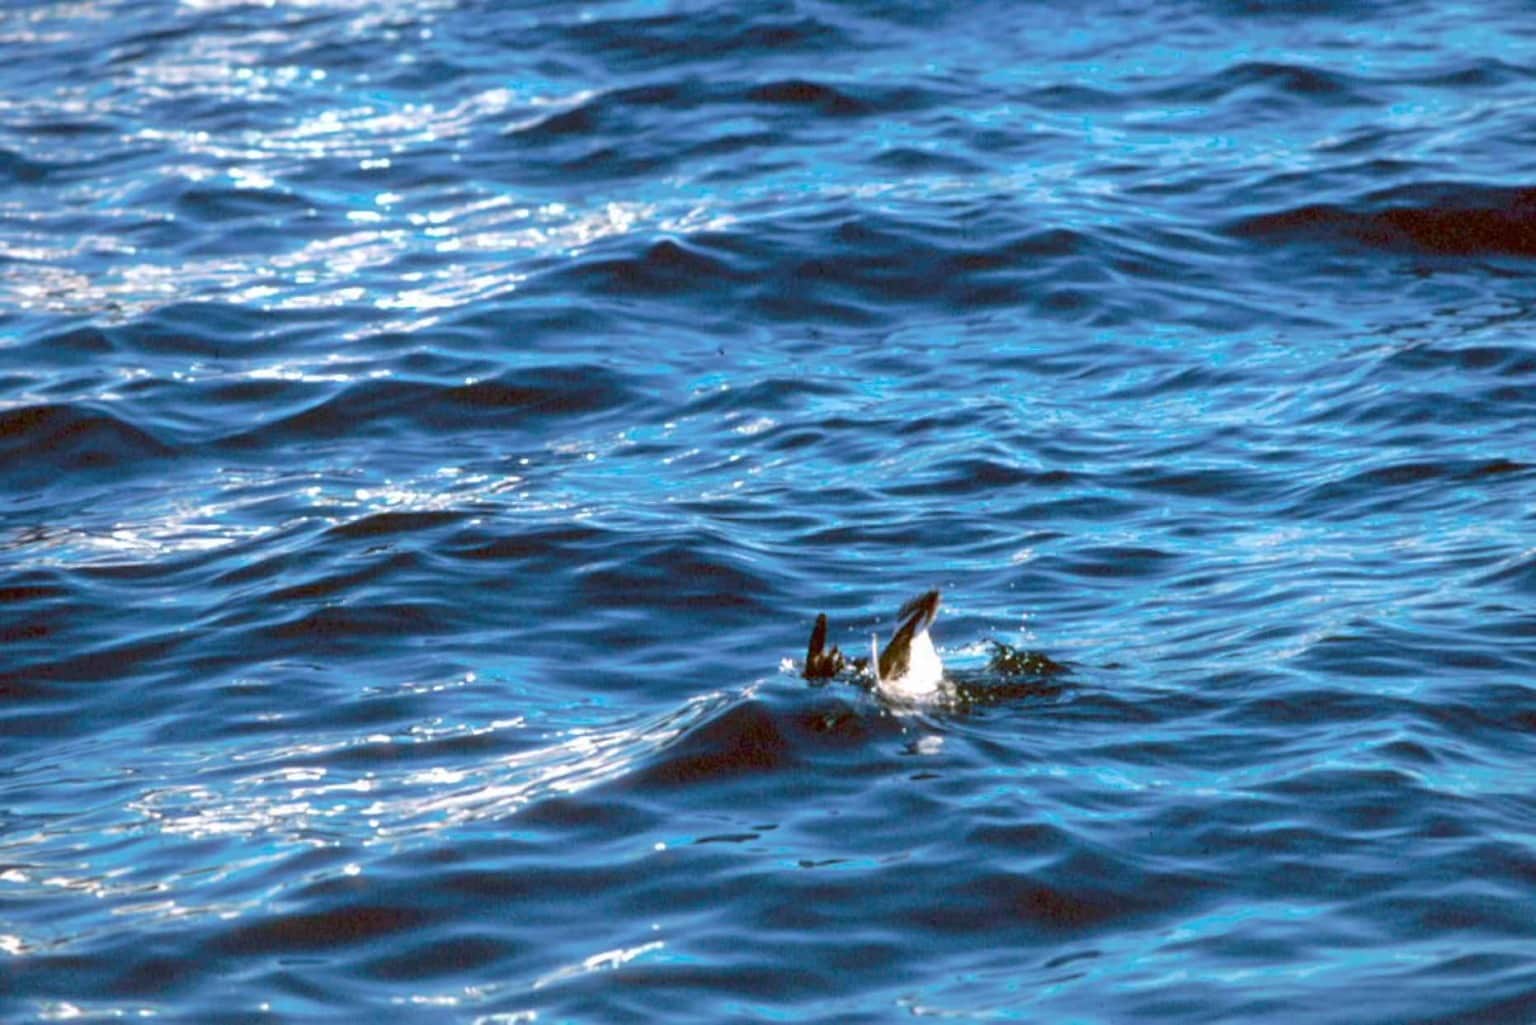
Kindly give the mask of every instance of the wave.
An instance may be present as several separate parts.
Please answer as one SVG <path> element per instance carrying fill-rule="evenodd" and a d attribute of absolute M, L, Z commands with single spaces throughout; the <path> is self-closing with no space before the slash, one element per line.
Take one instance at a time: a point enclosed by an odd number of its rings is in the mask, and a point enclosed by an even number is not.
<path fill-rule="evenodd" d="M 1487 186 L 1473 183 L 1430 183 L 1401 186 L 1372 193 L 1351 204 L 1310 204 L 1239 220 L 1227 230 L 1244 240 L 1321 245 L 1353 245 L 1388 251 L 1453 256 L 1510 256 L 1526 258 L 1536 256 L 1536 188 Z"/>
<path fill-rule="evenodd" d="M 1045 223 L 1014 200 L 992 205 L 919 201 L 884 214 L 831 202 L 749 222 L 732 229 L 699 231 L 684 239 L 626 240 L 596 246 L 567 265 L 533 276 L 525 289 L 535 296 L 581 293 L 600 307 L 618 309 L 621 301 L 644 297 L 689 310 L 686 319 L 715 318 L 721 309 L 740 311 L 720 328 L 730 332 L 743 314 L 773 321 L 812 322 L 820 329 L 881 327 L 901 324 L 914 308 L 927 317 L 1027 311 L 1049 319 L 1105 326 L 1137 319 L 1176 298 L 1167 292 L 1169 275 L 1186 274 L 1179 288 L 1199 287 L 1199 277 L 1174 254 L 1156 252 L 1154 243 Z M 977 217 L 987 221 L 987 231 L 977 230 Z"/>
<path fill-rule="evenodd" d="M 150 461 L 171 458 L 177 451 L 154 435 L 105 408 L 81 403 L 50 403 L 15 407 L 0 411 L 0 476 L 18 487 L 40 487 L 72 475 L 116 475 Z"/>
<path fill-rule="evenodd" d="M 533 120 L 516 123 L 505 131 L 506 138 L 530 145 L 562 143 L 572 137 L 617 134 L 645 127 L 648 115 L 662 111 L 674 114 L 708 108 L 741 108 L 775 116 L 789 113 L 830 118 L 860 117 L 918 110 L 940 103 L 940 92 L 907 85 L 886 87 L 863 84 L 836 85 L 807 78 L 782 78 L 756 82 L 732 82 L 728 80 L 671 79 L 607 90 L 582 99 L 572 105 Z"/>
<path fill-rule="evenodd" d="M 499 140 L 476 154 L 475 161 L 489 167 L 515 158 L 520 175 L 551 181 L 572 179 L 602 181 L 659 175 L 700 160 L 712 175 L 729 177 L 742 170 L 724 158 L 740 154 L 747 168 L 762 170 L 761 160 L 782 167 L 783 156 L 774 156 L 827 124 L 911 114 L 943 105 L 945 91 L 925 85 L 829 82 L 803 76 L 752 81 L 688 76 L 614 88 L 590 95 L 580 94 L 548 113 L 524 114 L 501 129 Z"/>
<path fill-rule="evenodd" d="M 697 14 L 685 13 L 645 17 L 606 17 L 561 23 L 552 32 L 583 51 L 602 55 L 620 67 L 635 69 L 672 68 L 682 63 L 759 56 L 764 53 L 809 55 L 846 52 L 857 40 L 844 27 L 814 16 L 763 10 L 744 12 L 722 7 L 711 12 L 704 26 Z"/>
<path fill-rule="evenodd" d="M 225 435 L 218 444 L 235 448 L 255 448 L 349 437 L 458 431 L 473 434 L 532 427 L 554 420 L 617 413 L 635 401 L 638 393 L 628 377 L 600 365 L 565 364 L 516 368 L 491 379 L 453 386 L 395 379 L 368 380 L 345 385 L 309 407 L 266 424 Z"/>

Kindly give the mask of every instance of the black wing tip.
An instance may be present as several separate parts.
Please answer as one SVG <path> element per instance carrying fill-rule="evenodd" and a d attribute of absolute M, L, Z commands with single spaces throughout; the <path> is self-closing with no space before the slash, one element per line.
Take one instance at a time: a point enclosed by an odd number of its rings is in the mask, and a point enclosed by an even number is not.
<path fill-rule="evenodd" d="M 931 622 L 936 616 L 941 600 L 941 591 L 937 589 L 932 589 L 912 598 L 902 605 L 897 615 L 897 620 L 904 620 L 916 613 L 921 612 L 924 622 Z"/>
<path fill-rule="evenodd" d="M 808 644 L 803 676 L 807 679 L 828 679 L 837 675 L 846 663 L 845 658 L 835 645 L 829 650 L 825 649 L 828 626 L 828 620 L 825 612 L 818 615 Z"/>
<path fill-rule="evenodd" d="M 880 674 L 883 679 L 898 676 L 906 671 L 910 658 L 910 647 L 913 637 L 932 624 L 936 617 L 942 594 L 937 588 L 916 596 L 902 605 L 897 616 L 899 624 L 891 639 L 880 653 L 878 661 Z"/>
<path fill-rule="evenodd" d="M 817 617 L 808 645 L 807 662 L 821 654 L 825 645 L 825 641 L 828 630 L 828 620 L 825 613 L 820 613 Z"/>

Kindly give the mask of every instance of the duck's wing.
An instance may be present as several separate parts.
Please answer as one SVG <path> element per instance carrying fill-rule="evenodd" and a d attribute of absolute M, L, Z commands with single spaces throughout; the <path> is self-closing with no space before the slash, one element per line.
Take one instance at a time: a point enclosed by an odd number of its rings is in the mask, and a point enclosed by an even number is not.
<path fill-rule="evenodd" d="M 924 628 L 932 623 L 936 617 L 942 593 L 934 588 L 907 601 L 900 609 L 896 618 L 904 624 L 908 618 L 921 612 L 922 624 Z"/>
<path fill-rule="evenodd" d="M 936 616 L 941 598 L 939 590 L 931 590 L 910 600 L 903 605 L 898 613 L 900 624 L 878 659 L 879 678 L 889 680 L 897 679 L 905 674 L 910 665 L 911 647 L 913 639 L 928 628 Z"/>

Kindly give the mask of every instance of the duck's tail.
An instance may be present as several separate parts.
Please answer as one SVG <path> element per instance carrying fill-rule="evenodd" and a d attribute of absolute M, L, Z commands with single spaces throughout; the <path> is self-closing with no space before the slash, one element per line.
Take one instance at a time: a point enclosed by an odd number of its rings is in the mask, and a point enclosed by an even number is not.
<path fill-rule="evenodd" d="M 809 640 L 803 675 L 807 679 L 828 679 L 833 677 L 844 667 L 845 658 L 835 645 L 828 651 L 825 646 L 828 629 L 827 616 L 823 613 L 818 616 Z"/>

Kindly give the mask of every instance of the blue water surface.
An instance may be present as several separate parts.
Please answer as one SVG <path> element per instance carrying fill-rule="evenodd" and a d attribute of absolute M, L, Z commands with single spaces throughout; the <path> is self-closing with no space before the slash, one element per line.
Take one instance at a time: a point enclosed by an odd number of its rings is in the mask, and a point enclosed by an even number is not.
<path fill-rule="evenodd" d="M 81 0 L 6 4 L 0 24 L 0 1020 L 176 1023 L 883 1022 L 917 1017 L 1063 1023 L 1510 1023 L 1536 1018 L 1536 25 L 1526 4 L 1169 2 L 1065 5 L 790 0 L 766 3 L 509 4 L 484 0 Z M 813 686 L 797 665 L 817 611 L 846 650 L 863 653 L 906 598 L 934 586 L 946 596 L 933 634 L 966 699 L 898 709 L 847 678 Z M 1066 673 L 1008 672 L 992 644 L 1047 653 Z"/>

